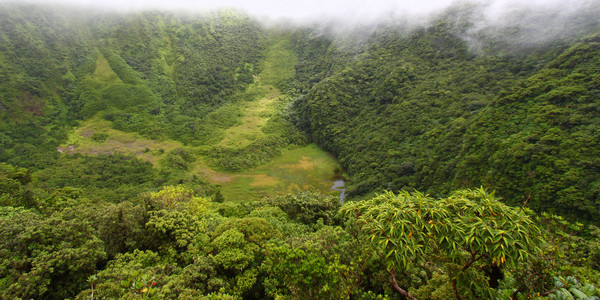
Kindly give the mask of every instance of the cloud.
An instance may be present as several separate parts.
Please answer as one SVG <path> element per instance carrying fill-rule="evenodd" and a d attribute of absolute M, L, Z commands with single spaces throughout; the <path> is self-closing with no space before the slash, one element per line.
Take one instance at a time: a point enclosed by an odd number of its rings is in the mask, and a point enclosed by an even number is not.
<path fill-rule="evenodd" d="M 552 0 L 530 0 L 526 1 L 514 0 L 495 0 L 486 2 L 482 1 L 478 16 L 472 20 L 473 25 L 465 37 L 469 42 L 474 42 L 470 45 L 477 49 L 477 39 L 484 34 L 492 35 L 498 40 L 503 40 L 512 46 L 525 47 L 533 46 L 559 39 L 588 34 L 596 26 L 600 25 L 600 0 L 570 0 L 566 1 Z"/>
<path fill-rule="evenodd" d="M 201 0 L 197 1 L 191 0 L 86 0 L 17 0 L 17 2 L 30 2 L 52 4 L 65 4 L 81 6 L 109 8 L 121 11 L 148 10 L 156 9 L 182 11 L 203 11 L 221 8 L 235 8 L 243 10 L 259 18 L 278 19 L 286 19 L 297 22 L 327 20 L 343 20 L 347 22 L 366 23 L 375 21 L 383 17 L 386 18 L 393 15 L 424 15 L 443 10 L 452 4 L 453 0 L 322 0 Z"/>
<path fill-rule="evenodd" d="M 534 38 L 543 40 L 553 36 L 567 36 L 572 30 L 564 30 L 560 28 L 574 26 L 572 20 L 581 15 L 590 14 L 598 15 L 600 11 L 600 0 L 432 0 L 0 0 L 4 1 L 71 5 L 98 8 L 107 8 L 120 11 L 163 10 L 194 12 L 199 12 L 225 8 L 233 8 L 240 9 L 265 22 L 278 22 L 284 20 L 291 23 L 304 24 L 319 22 L 325 24 L 348 28 L 364 25 L 371 25 L 391 21 L 398 24 L 423 25 L 437 15 L 454 5 L 476 3 L 480 8 L 477 20 L 472 20 L 475 26 L 472 32 L 494 29 L 501 30 L 517 26 L 524 28 L 522 35 L 540 33 Z"/>

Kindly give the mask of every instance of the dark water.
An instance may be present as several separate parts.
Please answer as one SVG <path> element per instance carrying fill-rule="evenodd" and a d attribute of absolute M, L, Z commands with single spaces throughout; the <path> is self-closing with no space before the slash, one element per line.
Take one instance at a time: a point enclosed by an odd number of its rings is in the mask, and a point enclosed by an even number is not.
<path fill-rule="evenodd" d="M 341 203 L 343 204 L 345 199 L 346 195 L 345 181 L 342 179 L 337 179 L 339 180 L 335 180 L 333 186 L 329 189 L 332 190 L 340 191 L 341 193 L 339 197 Z"/>

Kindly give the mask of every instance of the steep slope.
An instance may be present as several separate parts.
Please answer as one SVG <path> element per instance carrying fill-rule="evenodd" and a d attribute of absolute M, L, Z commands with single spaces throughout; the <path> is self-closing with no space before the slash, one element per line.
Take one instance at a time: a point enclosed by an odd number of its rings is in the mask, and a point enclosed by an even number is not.
<path fill-rule="evenodd" d="M 581 220 L 597 220 L 600 204 L 600 159 L 600 145 L 598 138 L 600 131 L 600 116 L 599 112 L 600 98 L 600 35 L 596 34 L 586 38 L 560 55 L 539 72 L 516 85 L 510 92 L 500 97 L 479 114 L 468 127 L 457 159 L 458 163 L 455 178 L 455 185 L 481 184 L 497 187 L 510 203 L 517 205 L 529 198 L 530 205 L 539 211 L 550 211 L 576 217 Z"/>
<path fill-rule="evenodd" d="M 55 118 L 64 113 L 64 104 L 73 91 L 74 75 L 76 67 L 87 50 L 85 43 L 90 34 L 85 30 L 74 30 L 78 25 L 71 24 L 80 21 L 76 18 L 69 18 L 62 14 L 35 6 L 22 6 L 6 4 L 0 4 L 0 65 L 2 85 L 0 87 L 0 119 L 4 122 L 21 122 L 29 120 L 33 117 L 45 116 L 49 118 Z"/>
<path fill-rule="evenodd" d="M 164 13 L 148 13 L 129 15 L 104 16 L 107 24 L 94 24 L 93 27 L 97 32 L 99 54 L 90 55 L 88 65 L 104 57 L 123 83 L 102 84 L 93 78 L 95 70 L 91 69 L 81 77 L 78 104 L 82 107 L 79 111 L 82 117 L 89 117 L 100 111 L 108 111 L 106 118 L 113 122 L 118 129 L 139 132 L 151 138 L 171 138 L 187 143 L 199 144 L 206 139 L 207 132 L 202 131 L 202 118 L 226 103 L 234 94 L 243 90 L 252 82 L 253 69 L 263 51 L 263 38 L 257 24 L 247 17 L 236 12 L 223 11 L 195 17 L 175 15 Z"/>
<path fill-rule="evenodd" d="M 62 10 L 30 5 L 17 5 L 2 3 L 0 9 L 0 161 L 28 167 L 46 165 L 58 156 L 55 148 L 60 140 L 65 138 L 65 127 L 72 125 L 71 113 L 68 108 L 76 101 L 75 91 L 78 71 L 89 50 L 90 33 L 83 24 L 82 14 L 77 14 L 70 10 Z"/>
<path fill-rule="evenodd" d="M 521 204 L 531 195 L 529 206 L 537 210 L 546 210 L 553 207 L 567 215 L 597 221 L 595 210 L 598 206 L 596 160 L 597 144 L 589 139 L 595 134 L 597 120 L 593 113 L 597 100 L 597 74 L 595 37 L 585 39 L 583 43 L 570 49 L 562 42 L 530 48 L 525 53 L 499 49 L 479 54 L 471 51 L 467 42 L 459 36 L 468 27 L 443 19 L 435 25 L 407 35 L 387 29 L 372 38 L 369 48 L 351 62 L 332 68 L 335 72 L 326 75 L 295 103 L 299 114 L 294 118 L 297 125 L 308 131 L 319 144 L 336 155 L 351 176 L 350 193 L 356 195 L 383 190 L 416 189 L 442 195 L 460 187 L 475 187 L 481 185 L 497 190 L 511 204 Z M 552 146 L 537 150 L 545 153 L 542 157 L 520 143 L 530 137 L 533 144 L 545 137 Z M 332 43 L 323 48 L 328 54 L 336 50 Z M 317 67 L 325 63 L 312 60 L 312 65 Z M 328 61 L 335 65 L 334 57 Z M 535 138 L 530 132 L 538 132 Z"/>

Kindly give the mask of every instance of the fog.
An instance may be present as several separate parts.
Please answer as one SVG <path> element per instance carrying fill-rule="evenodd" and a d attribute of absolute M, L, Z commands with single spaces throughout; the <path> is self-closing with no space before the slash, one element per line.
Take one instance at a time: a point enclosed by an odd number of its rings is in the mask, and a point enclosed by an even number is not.
<path fill-rule="evenodd" d="M 476 48 L 482 32 L 488 33 L 499 32 L 505 39 L 522 44 L 533 44 L 571 35 L 584 25 L 588 26 L 600 19 L 600 0 L 421 0 L 200 0 L 24 0 L 0 0 L 0 2 L 58 4 L 96 9 L 109 9 L 124 12 L 130 12 L 146 10 L 164 10 L 186 12 L 204 12 L 224 8 L 233 8 L 244 11 L 266 24 L 294 24 L 298 25 L 319 24 L 340 31 L 370 28 L 383 23 L 400 24 L 410 28 L 421 25 L 425 25 L 452 6 L 461 5 L 471 5 L 476 7 L 471 17 L 472 28 L 462 36 Z"/>
<path fill-rule="evenodd" d="M 493 22 L 501 21 L 504 17 L 519 8 L 524 8 L 535 11 L 544 11 L 551 10 L 564 14 L 568 14 L 598 3 L 598 0 L 475 0 L 471 1 L 463 0 L 321 0 L 166 0 L 37 0 L 0 0 L 2 2 L 42 3 L 51 4 L 68 4 L 77 6 L 101 8 L 108 8 L 120 11 L 159 10 L 198 12 L 223 8 L 235 8 L 240 9 L 258 18 L 264 18 L 272 20 L 286 19 L 295 22 L 312 22 L 326 20 L 342 21 L 348 23 L 366 23 L 397 18 L 423 19 L 443 11 L 453 4 L 479 2 L 487 7 L 485 14 L 488 19 Z"/>
<path fill-rule="evenodd" d="M 67 4 L 79 6 L 101 8 L 108 8 L 120 11 L 159 10 L 184 11 L 188 12 L 212 10 L 222 8 L 233 8 L 240 9 L 258 18 L 265 18 L 271 20 L 289 20 L 293 22 L 313 22 L 322 20 L 364 23 L 372 22 L 382 18 L 388 18 L 395 15 L 405 15 L 420 16 L 427 15 L 447 8 L 451 3 L 456 1 L 448 0 L 322 0 L 179 0 L 72 0 L 19 0 L 15 2 L 34 3 Z"/>

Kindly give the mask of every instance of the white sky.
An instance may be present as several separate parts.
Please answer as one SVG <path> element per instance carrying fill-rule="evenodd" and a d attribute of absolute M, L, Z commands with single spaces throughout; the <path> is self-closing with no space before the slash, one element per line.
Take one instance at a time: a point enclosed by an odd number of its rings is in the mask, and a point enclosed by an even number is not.
<path fill-rule="evenodd" d="M 16 2 L 26 2 L 72 4 L 83 6 L 91 5 L 127 11 L 134 10 L 163 9 L 169 10 L 200 11 L 210 10 L 218 8 L 238 8 L 258 17 L 267 17 L 271 19 L 288 19 L 296 21 L 308 20 L 313 21 L 322 18 L 344 19 L 348 21 L 357 21 L 364 19 L 371 21 L 381 17 L 399 13 L 420 14 L 428 14 L 433 11 L 438 11 L 447 7 L 455 0 L 100 0 L 16 0 Z"/>
<path fill-rule="evenodd" d="M 0 0 L 0 2 L 9 1 L 66 4 L 73 4 L 81 6 L 100 6 L 124 11 L 158 9 L 192 11 L 203 11 L 226 7 L 232 7 L 241 9 L 259 18 L 265 17 L 272 20 L 285 19 L 298 22 L 323 20 L 336 21 L 343 21 L 347 23 L 366 23 L 399 16 L 409 16 L 413 20 L 426 17 L 439 12 L 456 2 L 465 2 L 469 0 Z M 486 14 L 490 19 L 501 18 L 516 7 L 526 7 L 532 9 L 552 9 L 562 11 L 571 11 L 577 8 L 586 7 L 591 4 L 600 2 L 600 0 L 470 0 L 488 4 L 488 10 Z"/>

